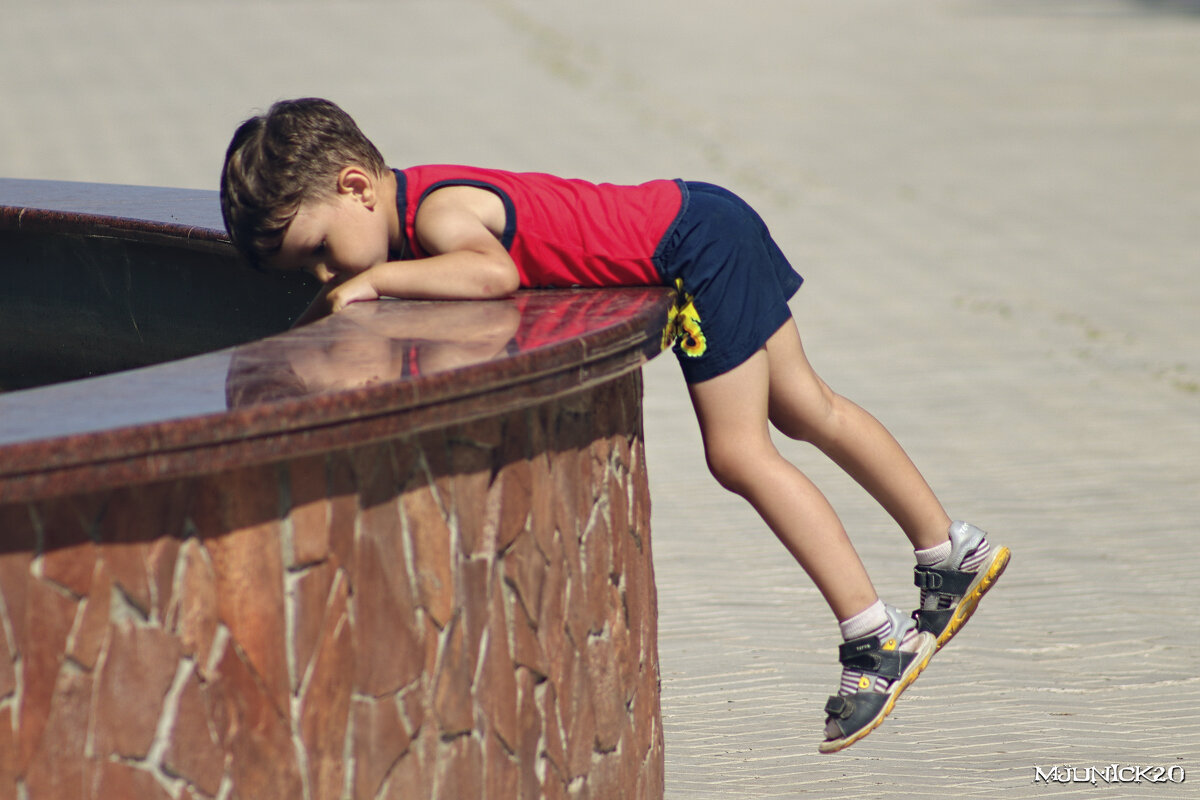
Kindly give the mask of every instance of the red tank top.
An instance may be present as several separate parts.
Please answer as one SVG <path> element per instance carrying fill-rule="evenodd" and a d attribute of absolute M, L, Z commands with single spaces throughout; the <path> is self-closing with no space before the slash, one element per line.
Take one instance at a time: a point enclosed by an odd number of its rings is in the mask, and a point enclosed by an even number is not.
<path fill-rule="evenodd" d="M 414 256 L 425 256 L 413 232 L 418 206 L 431 191 L 450 185 L 476 186 L 495 192 L 503 201 L 506 213 L 506 227 L 501 240 L 515 262 L 523 287 L 654 285 L 663 283 L 653 260 L 682 211 L 682 191 L 677 180 L 658 180 L 638 185 L 597 184 L 540 173 L 519 173 L 463 166 L 431 165 L 397 170 L 399 213 Z"/>

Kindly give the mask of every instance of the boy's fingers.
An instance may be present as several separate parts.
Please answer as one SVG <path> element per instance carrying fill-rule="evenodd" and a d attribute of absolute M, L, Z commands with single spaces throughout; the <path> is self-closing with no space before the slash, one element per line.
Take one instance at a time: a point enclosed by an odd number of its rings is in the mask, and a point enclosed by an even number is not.
<path fill-rule="evenodd" d="M 345 308 L 355 300 L 336 293 L 330 297 L 331 312 L 335 313 L 339 312 Z"/>
<path fill-rule="evenodd" d="M 378 299 L 379 295 L 368 282 L 360 280 L 352 280 L 334 288 L 329 294 L 328 299 L 332 312 L 336 313 L 354 303 Z"/>

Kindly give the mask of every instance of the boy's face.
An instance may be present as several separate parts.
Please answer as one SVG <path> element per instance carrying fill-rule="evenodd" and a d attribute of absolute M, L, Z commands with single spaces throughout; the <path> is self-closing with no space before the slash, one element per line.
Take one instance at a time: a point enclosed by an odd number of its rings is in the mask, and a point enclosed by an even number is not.
<path fill-rule="evenodd" d="M 282 270 L 307 270 L 323 283 L 338 283 L 389 259 L 388 219 L 384 208 L 376 205 L 376 193 L 353 182 L 347 185 L 340 181 L 338 193 L 333 196 L 303 202 L 284 234 L 279 252 L 269 260 L 270 267 Z"/>

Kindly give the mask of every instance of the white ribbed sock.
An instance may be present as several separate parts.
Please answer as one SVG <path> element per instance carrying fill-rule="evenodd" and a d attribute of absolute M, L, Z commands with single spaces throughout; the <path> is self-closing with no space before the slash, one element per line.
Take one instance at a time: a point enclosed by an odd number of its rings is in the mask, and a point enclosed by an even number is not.
<path fill-rule="evenodd" d="M 932 548 L 914 551 L 916 559 L 918 565 L 925 566 L 931 566 L 940 563 L 950 556 L 952 549 L 952 543 L 948 538 L 946 541 Z"/>
<path fill-rule="evenodd" d="M 857 614 L 839 623 L 843 639 L 847 641 L 865 636 L 888 623 L 886 611 L 882 600 L 878 599 L 873 604 Z"/>

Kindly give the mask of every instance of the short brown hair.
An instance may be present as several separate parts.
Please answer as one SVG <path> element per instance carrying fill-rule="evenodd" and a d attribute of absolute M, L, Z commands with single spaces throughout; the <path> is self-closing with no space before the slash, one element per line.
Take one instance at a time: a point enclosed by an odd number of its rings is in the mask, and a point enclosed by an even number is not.
<path fill-rule="evenodd" d="M 378 149 L 366 138 L 351 117 L 334 103 L 316 97 L 275 102 L 265 114 L 249 118 L 237 128 L 227 151 L 221 177 L 220 199 L 225 225 L 234 246 L 255 268 L 262 268 L 266 259 L 278 251 L 284 234 L 303 201 L 333 196 L 338 175 L 345 166 L 359 166 L 381 176 L 388 168 Z"/>

